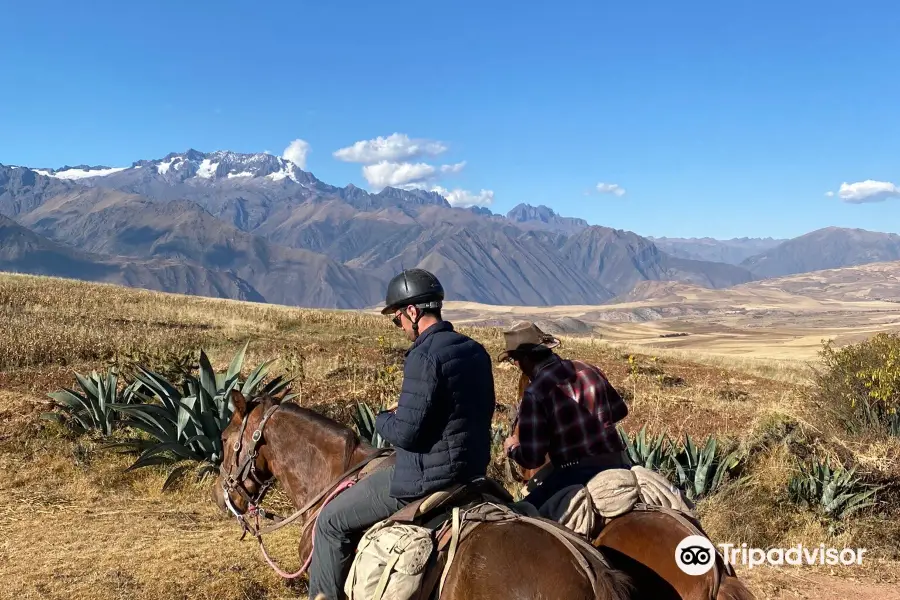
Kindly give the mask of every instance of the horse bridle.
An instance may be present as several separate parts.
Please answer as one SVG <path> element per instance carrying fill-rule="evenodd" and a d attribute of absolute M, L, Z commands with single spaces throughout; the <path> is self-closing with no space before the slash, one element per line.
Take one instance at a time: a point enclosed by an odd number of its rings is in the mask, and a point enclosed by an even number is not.
<path fill-rule="evenodd" d="M 262 481 L 256 470 L 256 460 L 259 455 L 259 447 L 263 440 L 264 429 L 271 417 L 282 405 L 277 404 L 266 410 L 259 424 L 251 437 L 251 444 L 244 459 L 240 461 L 240 453 L 243 446 L 243 439 L 251 411 L 247 412 L 242 421 L 237 440 L 234 445 L 234 459 L 232 467 L 237 472 L 225 471 L 224 461 L 220 468 L 220 472 L 223 478 L 222 486 L 226 507 L 236 517 L 242 528 L 241 541 L 249 532 L 261 542 L 261 536 L 286 526 L 298 520 L 349 477 L 356 474 L 372 461 L 393 452 L 392 448 L 383 448 L 377 449 L 361 462 L 353 466 L 348 466 L 347 470 L 311 499 L 302 507 L 286 518 L 263 510 L 260 505 L 267 492 L 276 480 L 275 474 Z M 243 514 L 238 511 L 231 500 L 230 492 L 237 492 L 248 502 L 248 510 Z M 243 481 L 250 478 L 260 487 L 256 494 L 252 494 L 244 487 Z M 271 519 L 275 523 L 264 528 L 260 526 L 259 518 Z M 248 517 L 255 517 L 255 523 L 248 522 Z"/>
<path fill-rule="evenodd" d="M 260 506 L 261 502 L 276 479 L 273 475 L 263 481 L 257 472 L 256 464 L 265 427 L 273 414 L 281 407 L 279 403 L 266 410 L 259 424 L 251 437 L 251 443 L 243 460 L 240 460 L 244 434 L 252 411 L 248 411 L 242 420 L 237 440 L 233 445 L 234 459 L 231 469 L 226 473 L 224 462 L 220 467 L 220 472 L 223 478 L 222 487 L 224 494 L 224 501 L 229 511 L 237 518 L 243 529 L 242 537 L 254 527 L 247 522 L 247 515 L 275 519 L 275 515 L 267 514 Z M 240 513 L 234 505 L 231 499 L 231 492 L 239 493 L 245 500 L 248 506 L 246 513 Z M 247 479 L 251 479 L 260 487 L 255 494 L 251 494 L 242 483 Z"/>

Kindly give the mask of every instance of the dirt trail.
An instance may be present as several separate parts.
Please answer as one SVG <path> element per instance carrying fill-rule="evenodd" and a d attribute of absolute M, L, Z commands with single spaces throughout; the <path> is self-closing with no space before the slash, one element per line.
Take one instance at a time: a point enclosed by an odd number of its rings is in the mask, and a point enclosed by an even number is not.
<path fill-rule="evenodd" d="M 774 571 L 770 570 L 749 576 L 745 573 L 738 575 L 748 580 L 758 600 L 807 600 L 900 600 L 900 583 L 873 583 L 870 577 L 863 577 L 862 581 L 847 577 L 842 577 L 820 573 L 813 573 L 794 571 Z M 900 576 L 900 571 L 894 574 Z"/>

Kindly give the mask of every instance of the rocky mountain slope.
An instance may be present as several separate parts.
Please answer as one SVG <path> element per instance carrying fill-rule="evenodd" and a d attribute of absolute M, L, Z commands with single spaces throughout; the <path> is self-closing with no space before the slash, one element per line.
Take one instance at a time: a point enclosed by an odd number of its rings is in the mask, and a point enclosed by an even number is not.
<path fill-rule="evenodd" d="M 453 208 L 444 196 L 429 191 L 386 188 L 375 195 L 354 186 L 338 187 L 327 184 L 287 160 L 272 155 L 187 151 L 152 160 L 139 160 L 126 167 L 80 165 L 55 169 L 0 166 L 0 212 L 60 245 L 99 256 L 179 261 L 241 279 L 267 301 L 306 306 L 358 308 L 379 304 L 387 280 L 402 268 L 421 266 L 433 269 L 447 284 L 450 299 L 507 304 L 598 304 L 627 291 L 640 281 L 672 279 L 710 287 L 725 287 L 753 280 L 753 274 L 740 267 L 667 255 L 651 241 L 631 232 L 589 226 L 584 220 L 562 217 L 547 207 L 519 205 L 504 217 L 485 209 Z"/>
<path fill-rule="evenodd" d="M 786 240 L 770 238 L 736 238 L 725 240 L 719 240 L 707 237 L 703 238 L 690 238 L 648 237 L 660 250 L 677 257 L 690 259 L 725 263 L 734 265 L 738 265 L 749 257 L 768 251 Z"/>
<path fill-rule="evenodd" d="M 225 271 L 213 271 L 185 261 L 160 259 L 135 259 L 107 257 L 79 251 L 56 243 L 23 227 L 11 219 L 0 215 L 0 271 L 52 276 L 115 284 L 161 291 L 254 301 L 264 301 L 263 297 L 249 284 L 235 275 Z"/>
<path fill-rule="evenodd" d="M 742 262 L 741 266 L 751 271 L 760 278 L 769 278 L 828 269 L 855 266 L 877 262 L 900 260 L 900 235 L 855 229 L 827 227 L 787 241 L 765 252 L 749 258 Z"/>

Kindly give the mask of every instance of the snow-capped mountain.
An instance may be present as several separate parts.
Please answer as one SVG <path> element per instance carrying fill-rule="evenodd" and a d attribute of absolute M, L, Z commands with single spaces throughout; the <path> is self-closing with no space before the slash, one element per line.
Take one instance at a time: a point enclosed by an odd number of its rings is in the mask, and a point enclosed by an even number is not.
<path fill-rule="evenodd" d="M 144 179 L 148 177 L 158 177 L 169 183 L 183 183 L 189 180 L 204 182 L 239 179 L 243 180 L 263 178 L 272 182 L 289 181 L 299 184 L 311 184 L 319 181 L 289 160 L 266 153 L 246 154 L 227 151 L 204 153 L 191 149 L 183 153 L 171 153 L 158 160 L 140 160 L 127 167 L 91 166 L 87 165 L 65 166 L 58 169 L 33 169 L 39 174 L 60 179 L 82 180 L 119 175 L 138 175 Z"/>
<path fill-rule="evenodd" d="M 297 183 L 306 184 L 318 181 L 309 174 L 305 172 L 292 162 L 280 157 L 265 153 L 245 154 L 227 151 L 204 153 L 191 149 L 184 153 L 171 153 L 161 159 L 136 161 L 130 169 L 139 169 L 143 168 L 154 171 L 170 182 L 183 182 L 189 179 L 210 180 L 214 181 L 236 179 L 264 178 L 273 182 L 288 180 Z"/>

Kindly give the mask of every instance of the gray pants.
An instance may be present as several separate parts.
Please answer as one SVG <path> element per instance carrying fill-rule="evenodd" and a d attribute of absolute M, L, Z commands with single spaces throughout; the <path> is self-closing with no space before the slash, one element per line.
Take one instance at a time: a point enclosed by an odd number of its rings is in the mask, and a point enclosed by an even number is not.
<path fill-rule="evenodd" d="M 340 600 L 346 597 L 342 589 L 351 564 L 355 547 L 365 530 L 376 523 L 387 518 L 408 504 L 409 500 L 403 500 L 390 497 L 388 488 L 395 468 L 391 467 L 373 473 L 339 494 L 322 509 L 316 524 L 313 553 L 309 573 L 309 599 L 313 600 L 319 593 L 324 594 L 328 600 Z"/>

